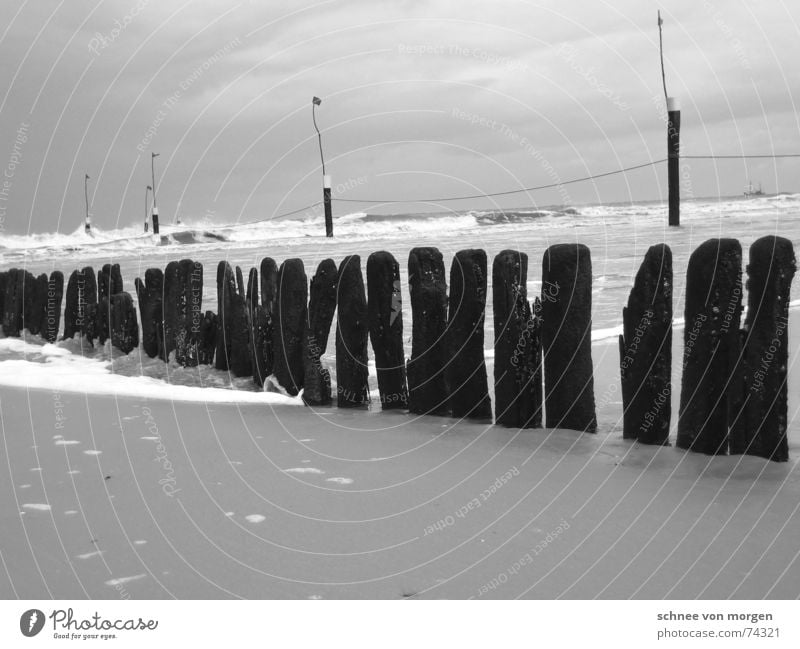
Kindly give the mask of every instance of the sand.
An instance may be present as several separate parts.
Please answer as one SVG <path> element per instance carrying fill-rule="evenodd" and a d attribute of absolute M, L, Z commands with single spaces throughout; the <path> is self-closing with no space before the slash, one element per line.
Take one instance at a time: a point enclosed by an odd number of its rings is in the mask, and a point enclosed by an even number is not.
<path fill-rule="evenodd" d="M 0 387 L 3 441 L 0 477 L 0 597 L 7 598 L 518 598 L 796 598 L 800 592 L 797 534 L 800 481 L 796 435 L 790 437 L 791 462 L 782 464 L 741 456 L 711 458 L 671 448 L 647 447 L 621 440 L 619 392 L 613 388 L 616 370 L 616 344 L 594 345 L 600 434 L 592 435 L 563 430 L 513 430 L 443 418 L 391 413 L 311 409 L 282 404 L 192 402 L 144 395 L 96 396 L 76 391 Z"/>

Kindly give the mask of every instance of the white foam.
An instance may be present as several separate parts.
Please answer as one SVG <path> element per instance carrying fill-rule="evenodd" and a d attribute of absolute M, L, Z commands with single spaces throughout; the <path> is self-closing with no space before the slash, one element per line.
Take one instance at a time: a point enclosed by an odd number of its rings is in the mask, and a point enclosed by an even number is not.
<path fill-rule="evenodd" d="M 287 473 L 310 474 L 324 474 L 324 471 L 316 468 L 310 467 L 297 467 L 293 468 L 286 469 L 283 471 Z"/>
<path fill-rule="evenodd" d="M 102 454 L 102 451 L 98 450 L 90 449 L 92 450 L 86 450 L 82 452 L 87 455 L 96 456 Z"/>
<path fill-rule="evenodd" d="M 345 485 L 347 484 L 351 484 L 355 481 L 353 479 L 344 477 L 333 477 L 326 479 L 326 481 Z"/>
<path fill-rule="evenodd" d="M 42 503 L 26 503 L 21 506 L 25 509 L 37 511 L 50 511 L 51 509 L 50 505 Z"/>
<path fill-rule="evenodd" d="M 103 553 L 103 551 L 98 550 L 96 551 L 90 552 L 82 554 L 76 556 L 77 559 L 84 560 L 97 556 L 101 556 Z"/>
<path fill-rule="evenodd" d="M 111 586 L 120 586 L 130 582 L 142 579 L 146 577 L 146 574 L 140 574 L 131 576 L 112 579 L 105 582 L 106 585 Z"/>
<path fill-rule="evenodd" d="M 35 344 L 31 341 L 18 338 L 0 338 L 0 353 L 7 355 L 21 354 L 25 358 L 9 358 L 0 363 L 0 385 L 113 396 L 124 395 L 145 399 L 199 402 L 206 403 L 248 403 L 303 406 L 302 398 L 272 392 L 231 389 L 207 385 L 203 386 L 180 384 L 180 381 L 197 381 L 197 374 L 178 367 L 166 368 L 162 360 L 142 358 L 137 352 L 125 356 L 110 348 L 85 351 L 96 355 L 91 357 L 81 355 L 80 341 L 62 341 L 57 344 Z M 252 380 L 243 382 L 235 379 L 232 386 L 228 374 L 209 369 L 203 378 L 210 382 L 237 388 L 252 385 Z M 151 376 L 142 376 L 146 372 L 169 376 L 170 382 Z"/>
<path fill-rule="evenodd" d="M 80 441 L 74 440 L 67 440 L 59 439 L 54 442 L 54 445 L 59 446 L 76 445 L 81 443 Z"/>
<path fill-rule="evenodd" d="M 266 518 L 265 516 L 258 514 L 253 514 L 245 516 L 246 520 L 251 523 L 256 524 L 263 522 Z"/>

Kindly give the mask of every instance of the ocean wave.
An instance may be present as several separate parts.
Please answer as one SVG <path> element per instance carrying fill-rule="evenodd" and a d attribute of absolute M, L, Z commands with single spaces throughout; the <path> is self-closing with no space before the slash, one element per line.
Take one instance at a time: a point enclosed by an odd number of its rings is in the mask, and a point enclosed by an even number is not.
<path fill-rule="evenodd" d="M 385 214 L 353 212 L 333 217 L 336 236 L 360 241 L 408 234 L 435 235 L 439 233 L 462 233 L 477 236 L 488 227 L 514 230 L 560 226 L 580 228 L 594 225 L 635 227 L 639 224 L 658 222 L 666 218 L 666 205 L 659 201 L 596 205 L 535 207 Z M 268 218 L 246 223 L 213 221 L 207 218 L 185 219 L 183 224 L 163 224 L 157 244 L 170 246 L 191 245 L 202 251 L 226 243 L 240 247 L 257 246 L 274 240 L 286 246 L 325 236 L 324 216 L 318 211 L 284 218 Z M 108 230 L 95 226 L 91 235 L 86 234 L 82 225 L 70 233 L 46 233 L 23 235 L 0 234 L 0 254 L 8 258 L 54 256 L 73 253 L 116 256 L 136 255 L 152 249 L 155 242 L 152 234 L 141 232 L 141 224 Z M 768 196 L 684 200 L 682 206 L 682 221 L 687 224 L 693 221 L 741 217 L 768 221 L 797 215 L 800 210 L 800 194 L 786 193 Z"/>

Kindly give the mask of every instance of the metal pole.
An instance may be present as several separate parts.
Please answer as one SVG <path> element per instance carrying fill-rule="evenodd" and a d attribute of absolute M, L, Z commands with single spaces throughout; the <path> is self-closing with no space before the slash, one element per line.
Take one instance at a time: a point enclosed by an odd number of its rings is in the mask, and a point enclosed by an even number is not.
<path fill-rule="evenodd" d="M 321 135 L 316 122 L 315 115 L 315 110 L 316 106 L 321 104 L 321 99 L 315 96 L 312 100 L 312 119 L 317 133 L 322 167 L 323 177 L 323 201 L 325 217 L 326 237 L 333 237 L 332 207 L 331 194 L 331 178 L 326 173 L 322 145 Z"/>
<path fill-rule="evenodd" d="M 668 96 L 664 66 L 662 29 L 663 21 L 658 10 L 659 46 L 662 80 L 667 112 L 667 121 L 668 177 L 668 226 L 680 226 L 680 112 L 677 99 Z"/>
<path fill-rule="evenodd" d="M 153 228 L 153 235 L 159 235 L 159 217 L 156 198 L 156 186 L 154 168 L 154 159 L 161 154 L 155 153 L 151 153 L 151 168 L 152 180 L 153 202 L 152 214 Z"/>
<path fill-rule="evenodd" d="M 681 115 L 677 99 L 670 96 L 667 100 L 668 122 L 668 139 L 667 143 L 668 149 L 668 226 L 680 226 L 680 139 Z"/>
<path fill-rule="evenodd" d="M 147 234 L 149 227 L 148 219 L 149 213 L 149 208 L 148 201 L 149 193 L 152 189 L 152 187 L 148 185 L 146 188 L 145 205 L 144 231 Z"/>
<path fill-rule="evenodd" d="M 89 214 L 88 193 L 88 181 L 90 178 L 87 173 L 85 176 L 85 226 L 85 234 L 91 234 L 91 222 Z"/>

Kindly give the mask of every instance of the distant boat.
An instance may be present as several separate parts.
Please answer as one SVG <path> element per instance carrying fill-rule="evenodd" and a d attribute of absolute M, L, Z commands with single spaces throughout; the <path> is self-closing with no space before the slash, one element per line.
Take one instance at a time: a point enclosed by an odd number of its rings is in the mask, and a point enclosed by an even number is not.
<path fill-rule="evenodd" d="M 747 187 L 744 192 L 744 196 L 747 197 L 761 196 L 765 194 L 762 190 L 761 183 L 759 183 L 758 189 L 755 189 L 751 181 Z"/>

